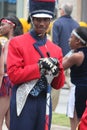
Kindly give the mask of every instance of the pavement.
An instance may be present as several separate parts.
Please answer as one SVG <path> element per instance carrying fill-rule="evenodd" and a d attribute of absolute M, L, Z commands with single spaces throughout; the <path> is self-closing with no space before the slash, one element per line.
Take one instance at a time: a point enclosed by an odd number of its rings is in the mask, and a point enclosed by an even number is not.
<path fill-rule="evenodd" d="M 55 110 L 56 113 L 65 114 L 66 114 L 67 106 L 68 97 L 69 93 L 69 89 L 65 88 L 64 88 L 62 89 L 61 90 L 59 100 L 59 102 Z M 51 129 L 52 130 L 71 130 L 69 129 L 71 128 L 62 126 L 54 125 L 52 124 Z M 1 130 L 8 130 L 5 125 L 5 122 L 3 125 L 3 129 Z"/>
<path fill-rule="evenodd" d="M 55 110 L 56 113 L 65 114 L 66 115 L 67 108 L 67 104 L 69 96 L 69 89 L 68 88 L 64 88 L 60 90 L 60 92 L 59 101 Z"/>
<path fill-rule="evenodd" d="M 67 104 L 69 96 L 69 90 L 66 85 L 62 90 L 61 88 L 60 94 L 59 101 L 57 106 L 55 110 L 56 113 L 65 114 L 66 114 L 67 106 Z M 68 127 L 55 125 L 52 124 L 51 130 L 70 130 L 70 128 Z"/>

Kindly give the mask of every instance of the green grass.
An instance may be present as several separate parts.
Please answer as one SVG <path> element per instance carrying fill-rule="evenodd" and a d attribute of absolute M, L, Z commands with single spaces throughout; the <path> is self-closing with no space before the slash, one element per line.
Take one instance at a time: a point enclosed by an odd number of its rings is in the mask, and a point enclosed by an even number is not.
<path fill-rule="evenodd" d="M 56 113 L 53 112 L 52 117 L 52 124 L 63 126 L 71 127 L 70 126 L 70 121 L 68 117 L 64 114 L 60 114 Z"/>

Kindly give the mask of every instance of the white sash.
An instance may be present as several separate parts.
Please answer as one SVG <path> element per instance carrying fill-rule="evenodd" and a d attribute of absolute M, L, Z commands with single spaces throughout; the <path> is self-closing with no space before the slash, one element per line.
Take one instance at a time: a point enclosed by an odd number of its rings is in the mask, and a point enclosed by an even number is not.
<path fill-rule="evenodd" d="M 19 116 L 25 104 L 26 100 L 28 96 L 28 95 L 37 82 L 39 80 L 37 79 L 35 80 L 34 80 L 24 83 L 18 87 L 16 94 L 16 105 L 17 109 L 16 107 L 17 111 L 17 116 Z M 47 75 L 45 75 L 49 84 L 51 84 L 52 81 L 54 77 L 50 71 L 49 71 Z"/>
<path fill-rule="evenodd" d="M 31 90 L 35 85 L 37 83 L 38 79 L 34 80 L 33 80 L 29 82 L 24 83 L 18 87 L 16 94 L 16 106 L 17 108 L 16 107 L 17 111 L 17 116 L 19 116 L 25 104 L 27 97 Z"/>

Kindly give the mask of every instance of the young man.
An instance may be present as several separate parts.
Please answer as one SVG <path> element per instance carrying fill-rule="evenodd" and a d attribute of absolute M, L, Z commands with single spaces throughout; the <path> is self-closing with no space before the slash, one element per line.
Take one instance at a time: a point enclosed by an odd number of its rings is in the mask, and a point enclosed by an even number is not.
<path fill-rule="evenodd" d="M 64 72 L 62 64 L 62 52 L 60 48 L 47 39 L 46 32 L 49 26 L 50 22 L 54 15 L 55 0 L 30 0 L 29 3 L 30 7 L 29 8 L 31 21 L 34 28 L 27 33 L 21 36 L 14 38 L 10 41 L 8 55 L 8 61 L 7 59 L 8 65 L 8 74 L 12 82 L 15 84 L 13 88 L 11 103 L 11 115 L 10 130 L 40 130 L 44 130 L 47 128 L 50 130 L 51 123 L 52 111 L 51 100 L 48 105 L 49 111 L 47 111 L 46 106 L 46 97 L 48 88 L 50 88 L 49 85 L 56 89 L 58 89 L 62 87 L 64 83 Z M 46 111 L 49 113 L 47 117 L 46 115 Z M 46 116 L 48 120 L 46 123 Z"/>

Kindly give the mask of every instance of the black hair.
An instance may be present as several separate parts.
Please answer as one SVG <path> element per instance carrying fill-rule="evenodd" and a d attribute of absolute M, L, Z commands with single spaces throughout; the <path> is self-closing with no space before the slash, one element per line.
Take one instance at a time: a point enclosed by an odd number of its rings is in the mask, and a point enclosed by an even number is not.
<path fill-rule="evenodd" d="M 10 15 L 12 16 L 8 16 L 1 19 L 0 22 L 2 19 L 6 19 L 9 20 L 15 24 L 14 31 L 13 30 L 13 35 L 16 36 L 23 34 L 23 27 L 19 19 L 17 19 L 19 18 L 14 15 Z"/>
<path fill-rule="evenodd" d="M 87 45 L 87 27 L 83 27 L 79 26 L 79 27 L 75 29 L 77 33 L 86 43 Z"/>
<path fill-rule="evenodd" d="M 27 19 L 27 22 L 30 23 L 31 23 L 31 21 L 30 14 Z"/>

